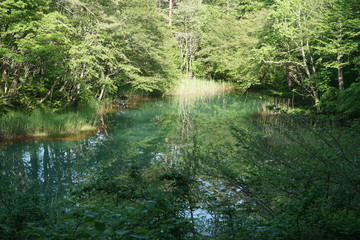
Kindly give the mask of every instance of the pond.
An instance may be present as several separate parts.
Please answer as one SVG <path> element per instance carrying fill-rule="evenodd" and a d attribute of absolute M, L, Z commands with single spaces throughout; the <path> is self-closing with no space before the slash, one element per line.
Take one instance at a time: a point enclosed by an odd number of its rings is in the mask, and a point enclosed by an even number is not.
<path fill-rule="evenodd" d="M 25 185 L 31 184 L 38 186 L 49 201 L 53 201 L 63 198 L 71 186 L 85 182 L 99 172 L 106 172 L 110 175 L 118 175 L 132 163 L 135 162 L 145 168 L 150 166 L 155 162 L 163 161 L 168 164 L 174 164 L 178 160 L 176 156 L 181 153 L 181 149 L 190 144 L 194 137 L 202 138 L 205 145 L 223 145 L 231 140 L 226 124 L 229 120 L 239 116 L 248 117 L 261 107 L 261 98 L 230 93 L 213 96 L 194 96 L 153 99 L 144 101 L 134 109 L 120 110 L 107 116 L 107 129 L 85 139 L 73 140 L 32 140 L 10 143 L 1 148 L 2 168 L 2 174 L 7 176 Z"/>
<path fill-rule="evenodd" d="M 268 239 L 291 239 L 283 229 L 294 229 L 305 210 L 311 218 L 303 218 L 304 231 L 313 226 L 311 234 L 315 236 L 323 228 L 312 222 L 322 218 L 336 219 L 338 212 L 359 210 L 359 127 L 345 128 L 328 126 L 305 116 L 278 113 L 284 111 L 275 100 L 255 95 L 244 95 L 232 92 L 208 96 L 188 96 L 142 100 L 135 108 L 120 109 L 103 117 L 103 123 L 108 127 L 100 129 L 91 136 L 68 139 L 30 139 L 26 141 L 7 142 L 0 147 L 0 235 L 9 236 L 4 239 L 37 239 L 39 235 L 47 239 Z M 307 202 L 310 206 L 302 204 L 309 199 L 315 199 Z M 276 110 L 267 111 L 269 105 Z M 325 216 L 319 208 L 326 209 Z"/>
<path fill-rule="evenodd" d="M 155 165 L 160 165 L 167 169 L 175 168 L 186 160 L 193 170 L 196 160 L 194 156 L 199 152 L 206 155 L 207 152 L 220 152 L 225 159 L 236 153 L 235 149 L 237 142 L 232 133 L 232 128 L 235 122 L 245 128 L 249 121 L 258 110 L 264 106 L 264 100 L 261 96 L 245 95 L 234 93 L 222 93 L 217 95 L 205 96 L 182 96 L 166 98 L 148 99 L 139 103 L 135 108 L 121 109 L 103 117 L 107 127 L 99 130 L 96 134 L 82 139 L 75 138 L 71 140 L 57 139 L 37 139 L 9 142 L 1 147 L 1 167 L 3 183 L 9 184 L 20 192 L 30 188 L 32 192 L 39 193 L 47 204 L 53 205 L 67 198 L 74 187 L 83 185 L 104 176 L 111 179 L 117 179 L 134 167 L 142 169 L 148 169 Z M 210 233 L 205 229 L 212 217 L 209 212 L 197 203 L 193 203 L 196 208 L 186 206 L 182 212 L 186 218 L 196 219 L 196 225 L 203 226 L 202 234 Z M 221 182 L 215 183 L 198 173 L 194 173 L 204 194 L 211 194 L 215 191 L 226 192 L 225 187 Z M 230 190 L 227 194 L 233 194 Z"/>

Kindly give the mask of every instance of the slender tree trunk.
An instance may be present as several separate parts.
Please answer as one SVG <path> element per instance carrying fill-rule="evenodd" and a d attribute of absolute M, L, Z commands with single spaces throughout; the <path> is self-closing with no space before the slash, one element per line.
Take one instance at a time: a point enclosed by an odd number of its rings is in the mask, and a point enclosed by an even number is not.
<path fill-rule="evenodd" d="M 315 104 L 316 109 L 319 111 L 320 109 L 319 103 L 320 101 L 319 95 L 317 90 L 313 88 L 312 87 L 313 93 L 313 97 Z"/>
<path fill-rule="evenodd" d="M 337 71 L 338 69 L 338 78 L 339 90 L 344 90 L 344 85 L 343 72 L 342 61 L 342 57 L 340 52 L 338 52 L 337 60 L 338 66 Z M 338 35 L 338 40 L 337 38 L 338 43 L 341 43 L 342 41 L 342 35 L 341 30 Z"/>
<path fill-rule="evenodd" d="M 189 71 L 189 40 L 188 36 L 186 36 L 185 41 L 186 41 L 185 44 L 185 59 L 184 57 L 185 64 L 185 68 L 186 74 L 188 77 Z"/>
<path fill-rule="evenodd" d="M 290 74 L 289 63 L 286 63 L 285 65 L 286 73 L 287 85 L 289 90 L 292 90 L 292 83 Z"/>
<path fill-rule="evenodd" d="M 173 7 L 173 0 L 169 0 L 169 25 L 171 26 L 172 25 L 172 21 Z"/>
<path fill-rule="evenodd" d="M 196 236 L 195 222 L 194 217 L 194 210 L 192 204 L 192 202 L 189 198 L 189 203 L 190 213 L 191 221 L 193 225 L 192 230 L 193 236 Z"/>
<path fill-rule="evenodd" d="M 100 116 L 101 124 L 101 128 L 102 128 L 104 133 L 106 134 L 104 135 L 108 135 L 107 126 L 106 122 L 104 118 L 104 114 L 101 114 Z"/>
<path fill-rule="evenodd" d="M 101 100 L 103 99 L 105 92 L 105 90 L 106 84 L 103 84 L 101 90 L 100 94 L 98 99 Z"/>
<path fill-rule="evenodd" d="M 304 47 L 304 43 L 303 38 L 300 42 L 300 50 L 302 57 L 303 63 L 303 67 L 308 78 L 310 78 L 311 74 L 308 66 L 307 61 L 306 55 Z M 298 26 L 300 30 L 301 34 L 303 32 L 302 28 L 301 19 L 301 10 L 299 10 L 297 14 L 298 14 Z"/>
<path fill-rule="evenodd" d="M 56 84 L 56 82 L 54 82 L 51 88 L 44 97 L 40 100 L 39 100 L 37 104 L 41 104 L 51 95 L 52 95 L 54 88 Z"/>
<path fill-rule="evenodd" d="M 5 67 L 5 65 L 2 73 L 2 79 L 4 82 L 4 93 L 6 96 L 8 89 L 8 85 L 6 80 L 7 76 L 7 71 Z"/>
<path fill-rule="evenodd" d="M 312 77 L 311 76 L 311 74 L 308 66 L 305 52 L 304 47 L 303 41 L 301 41 L 301 49 L 300 47 L 302 57 L 303 59 L 303 67 L 308 78 Z"/>
<path fill-rule="evenodd" d="M 338 66 L 337 71 L 338 69 L 338 78 L 339 90 L 344 90 L 344 81 L 343 76 L 342 57 L 341 53 L 342 54 L 340 49 L 338 49 L 337 58 Z M 342 34 L 343 27 L 341 19 L 339 19 L 338 22 L 339 24 L 337 38 L 337 42 L 340 46 L 343 41 L 343 32 Z"/>
<path fill-rule="evenodd" d="M 344 90 L 344 84 L 343 73 L 343 69 L 342 67 L 338 67 L 338 76 L 339 90 Z"/>
<path fill-rule="evenodd" d="M 316 74 L 316 69 L 315 62 L 311 53 L 311 51 L 310 53 L 310 60 L 312 69 L 312 73 L 315 74 Z M 310 51 L 309 41 L 307 39 L 306 44 L 306 45 L 309 50 Z"/>

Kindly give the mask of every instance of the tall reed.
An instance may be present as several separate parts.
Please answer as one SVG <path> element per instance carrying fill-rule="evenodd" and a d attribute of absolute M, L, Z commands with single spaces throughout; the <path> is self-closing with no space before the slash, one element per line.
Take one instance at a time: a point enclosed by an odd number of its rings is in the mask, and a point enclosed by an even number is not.
<path fill-rule="evenodd" d="M 186 78 L 179 82 L 179 84 L 172 90 L 171 95 L 179 96 L 184 95 L 208 95 L 217 94 L 217 93 L 232 89 L 232 85 L 228 83 L 211 80 L 200 79 L 194 78 Z"/>
<path fill-rule="evenodd" d="M 92 103 L 85 103 L 75 109 L 59 112 L 55 112 L 48 110 L 41 110 L 37 109 L 30 112 L 22 112 L 18 111 L 10 112 L 0 117 L 0 139 L 8 139 L 27 136 L 32 137 L 74 134 L 87 130 L 94 130 L 96 127 L 96 117 L 100 109 L 99 103 L 94 102 Z"/>

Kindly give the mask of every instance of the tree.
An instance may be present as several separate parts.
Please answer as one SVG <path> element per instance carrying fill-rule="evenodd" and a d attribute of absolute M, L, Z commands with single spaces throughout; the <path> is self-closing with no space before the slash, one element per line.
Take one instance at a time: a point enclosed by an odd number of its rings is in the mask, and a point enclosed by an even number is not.
<path fill-rule="evenodd" d="M 199 45 L 199 50 L 197 54 L 196 67 L 196 73 L 199 75 L 222 80 L 232 81 L 239 84 L 242 88 L 246 89 L 253 85 L 258 84 L 261 76 L 261 71 L 259 71 L 259 62 L 254 56 L 254 52 L 259 42 L 259 36 L 264 26 L 267 15 L 267 11 L 265 10 L 254 13 L 249 13 L 245 14 L 243 19 L 237 19 L 235 14 L 223 12 L 221 8 L 214 8 L 207 12 L 206 24 L 203 27 L 202 40 Z"/>
<path fill-rule="evenodd" d="M 272 64 L 276 64 L 286 69 L 288 84 L 295 92 L 305 96 L 311 97 L 317 105 L 319 99 L 319 87 L 321 79 L 317 76 L 319 68 L 314 52 L 315 48 L 314 41 L 320 37 L 322 32 L 320 26 L 327 0 L 311 1 L 288 0 L 282 1 L 278 0 L 274 6 L 270 15 L 269 31 L 267 35 L 266 39 L 258 53 L 262 58 L 265 63 Z M 295 88 L 291 83 L 295 83 L 300 89 Z"/>
<path fill-rule="evenodd" d="M 335 0 L 337 1 L 329 1 L 329 6 L 324 17 L 322 26 L 324 34 L 319 39 L 318 53 L 321 57 L 322 64 L 327 68 L 332 68 L 337 70 L 338 89 L 343 91 L 345 87 L 344 78 L 344 68 L 356 65 L 356 55 L 359 51 L 360 22 L 358 14 L 359 9 L 358 4 L 352 1 Z"/>
<path fill-rule="evenodd" d="M 0 105 L 2 106 L 15 107 L 14 102 L 20 103 L 23 99 L 19 99 L 26 97 L 21 90 L 26 86 L 29 86 L 28 78 L 39 70 L 34 62 L 36 60 L 32 54 L 31 44 L 35 44 L 38 50 L 42 47 L 33 42 L 28 45 L 27 41 L 36 35 L 37 31 L 39 30 L 48 10 L 48 4 L 51 2 L 47 0 L 45 1 L 36 0 L 28 1 L 19 1 L 8 0 L 0 2 L 0 40 L 0 56 L 1 60 L 0 67 L 1 72 L 0 93 Z"/>
<path fill-rule="evenodd" d="M 100 99 L 129 91 L 138 91 L 161 94 L 171 88 L 176 78 L 176 68 L 173 63 L 174 55 L 173 47 L 175 42 L 170 32 L 168 32 L 163 17 L 158 11 L 155 0 L 137 1 L 95 1 L 91 0 L 17 1 L 8 0 L 0 3 L 1 22 L 0 65 L 1 77 L 0 104 L 10 109 L 17 107 L 31 109 L 35 108 L 40 104 L 55 110 L 63 109 L 81 100 Z"/>
<path fill-rule="evenodd" d="M 178 30 L 175 34 L 175 36 L 179 43 L 180 53 L 180 69 L 185 72 L 187 76 L 193 76 L 193 64 L 195 56 L 201 37 L 201 28 L 205 21 L 204 14 L 207 8 L 202 2 L 202 0 L 185 0 L 178 3 L 178 8 L 174 16 L 175 20 L 174 22 Z"/>

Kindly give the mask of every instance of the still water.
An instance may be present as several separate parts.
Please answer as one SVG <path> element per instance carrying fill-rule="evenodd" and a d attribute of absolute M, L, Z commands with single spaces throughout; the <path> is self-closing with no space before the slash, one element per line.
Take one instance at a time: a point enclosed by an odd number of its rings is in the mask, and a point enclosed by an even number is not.
<path fill-rule="evenodd" d="M 100 130 L 95 134 L 85 139 L 71 140 L 56 140 L 40 139 L 9 143 L 0 147 L 0 154 L 1 174 L 20 186 L 33 186 L 40 190 L 47 201 L 52 202 L 63 199 L 73 186 L 87 182 L 98 174 L 113 176 L 121 175 L 133 162 L 144 169 L 155 163 L 160 163 L 172 165 L 181 160 L 182 150 L 193 144 L 195 139 L 200 149 L 223 148 L 231 148 L 233 141 L 229 126 L 232 121 L 243 121 L 246 125 L 246 120 L 261 107 L 262 101 L 259 97 L 249 96 L 232 93 L 227 93 L 214 96 L 195 96 L 154 99 L 143 101 L 136 108 L 121 110 L 106 116 L 106 130 Z"/>

